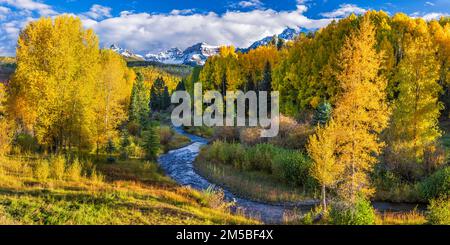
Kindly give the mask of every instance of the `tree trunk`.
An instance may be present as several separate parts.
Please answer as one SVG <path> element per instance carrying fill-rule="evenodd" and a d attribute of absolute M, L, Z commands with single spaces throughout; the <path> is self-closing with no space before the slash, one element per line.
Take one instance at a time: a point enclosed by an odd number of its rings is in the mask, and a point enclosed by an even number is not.
<path fill-rule="evenodd" d="M 327 209 L 326 198 L 326 189 L 325 185 L 322 185 L 322 200 L 323 210 L 325 213 Z"/>

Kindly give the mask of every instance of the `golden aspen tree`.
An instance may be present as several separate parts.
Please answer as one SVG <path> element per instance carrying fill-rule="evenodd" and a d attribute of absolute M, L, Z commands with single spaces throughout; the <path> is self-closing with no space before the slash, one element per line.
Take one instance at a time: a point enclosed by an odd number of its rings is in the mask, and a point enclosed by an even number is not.
<path fill-rule="evenodd" d="M 336 76 L 339 83 L 339 93 L 333 113 L 333 119 L 336 124 L 336 137 L 337 141 L 336 152 L 336 160 L 343 168 L 342 180 L 339 185 L 338 192 L 343 199 L 350 203 L 354 203 L 359 195 L 366 197 L 374 193 L 370 185 L 368 176 L 377 160 L 376 155 L 380 153 L 383 145 L 379 138 L 379 134 L 388 124 L 389 113 L 385 93 L 387 82 L 383 77 L 379 76 L 382 58 L 375 48 L 376 43 L 374 26 L 368 17 L 364 16 L 361 20 L 359 27 L 346 38 L 341 51 L 338 55 L 340 62 L 340 70 Z"/>
<path fill-rule="evenodd" d="M 340 178 L 343 171 L 343 165 L 339 164 L 336 159 L 336 149 L 337 145 L 336 132 L 335 133 L 336 127 L 335 122 L 331 120 L 325 127 L 319 126 L 318 127 L 315 134 L 311 135 L 307 146 L 307 150 L 309 155 L 314 162 L 310 171 L 311 176 L 317 180 L 321 187 L 322 199 L 322 205 L 324 210 L 327 211 L 326 190 L 328 188 L 333 187 Z"/>
<path fill-rule="evenodd" d="M 92 107 L 93 93 L 98 71 L 98 39 L 92 30 L 84 30 L 79 18 L 64 15 L 53 18 L 42 18 L 27 25 L 20 34 L 17 47 L 17 68 L 10 84 L 10 110 L 17 122 L 24 126 L 25 130 L 36 137 L 38 142 L 54 150 L 75 145 L 80 147 L 90 145 L 92 141 L 93 114 Z"/>
<path fill-rule="evenodd" d="M 415 33 L 406 33 L 403 43 L 403 57 L 398 66 L 395 78 L 398 82 L 398 97 L 395 101 L 391 126 L 389 130 L 389 153 L 393 155 L 388 159 L 392 165 L 408 177 L 412 177 L 410 171 L 415 166 L 410 166 L 411 163 L 419 163 L 423 161 L 424 152 L 427 146 L 435 142 L 441 134 L 438 123 L 440 112 L 442 105 L 439 101 L 439 95 L 442 89 L 438 83 L 439 75 L 439 65 L 436 56 L 436 47 L 432 42 L 431 38 L 427 30 L 427 24 L 422 20 L 416 20 Z"/>
<path fill-rule="evenodd" d="M 7 95 L 5 87 L 3 83 L 0 83 L 0 157 L 2 157 L 9 149 L 11 142 L 11 126 L 7 119 L 5 104 L 7 99 Z"/>
<path fill-rule="evenodd" d="M 95 103 L 93 104 L 95 113 L 95 129 L 96 147 L 98 152 L 100 145 L 106 143 L 106 141 L 118 136 L 117 130 L 119 125 L 127 119 L 127 112 L 134 76 L 129 74 L 130 73 L 129 68 L 127 68 L 125 60 L 118 54 L 110 50 L 102 50 L 100 53 L 100 62 L 101 68 L 95 88 Z"/>

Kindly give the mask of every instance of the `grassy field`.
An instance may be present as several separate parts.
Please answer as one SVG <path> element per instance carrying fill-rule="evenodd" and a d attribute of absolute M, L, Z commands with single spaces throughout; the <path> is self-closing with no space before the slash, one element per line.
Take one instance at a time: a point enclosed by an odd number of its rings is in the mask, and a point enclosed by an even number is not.
<path fill-rule="evenodd" d="M 39 159 L 34 158 L 26 159 L 19 159 L 3 158 L 0 162 L 0 224 L 257 224 L 257 221 L 241 216 L 231 214 L 229 210 L 229 204 L 223 201 L 221 193 L 207 192 L 200 192 L 187 188 L 178 186 L 171 180 L 162 174 L 155 163 L 136 160 L 120 161 L 114 164 L 101 163 L 90 167 L 84 164 L 79 176 L 73 175 L 73 168 L 66 166 L 59 178 L 55 178 L 53 172 L 57 172 L 53 166 L 46 170 L 47 174 L 39 166 Z"/>
<path fill-rule="evenodd" d="M 302 188 L 292 187 L 280 181 L 272 175 L 259 171 L 243 171 L 229 165 L 213 164 L 205 161 L 200 157 L 195 161 L 194 166 L 201 175 L 215 183 L 219 184 L 226 187 L 234 193 L 258 201 L 271 203 L 288 202 L 295 202 L 310 199 Z"/>

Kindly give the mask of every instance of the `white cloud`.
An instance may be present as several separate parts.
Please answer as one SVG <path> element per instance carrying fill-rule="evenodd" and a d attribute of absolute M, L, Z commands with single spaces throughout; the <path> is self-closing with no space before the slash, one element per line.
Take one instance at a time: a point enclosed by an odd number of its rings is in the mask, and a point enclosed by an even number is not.
<path fill-rule="evenodd" d="M 438 19 L 443 16 L 449 16 L 449 14 L 448 13 L 444 13 L 438 12 L 440 13 L 434 12 L 425 14 L 422 16 L 421 17 L 426 20 L 429 21 L 434 19 Z"/>
<path fill-rule="evenodd" d="M 341 4 L 338 9 L 336 9 L 331 12 L 321 13 L 321 16 L 328 18 L 340 18 L 345 17 L 353 13 L 356 14 L 364 14 L 367 10 L 363 8 L 358 7 L 357 5 L 351 4 Z"/>
<path fill-rule="evenodd" d="M 259 8 L 263 6 L 263 3 L 259 0 L 250 0 L 248 1 L 241 1 L 237 4 L 241 7 L 244 8 L 248 8 L 252 7 Z"/>
<path fill-rule="evenodd" d="M 93 19 L 97 19 L 95 20 L 112 17 L 111 12 L 112 9 L 109 7 L 103 6 L 98 4 L 94 4 L 90 9 L 90 11 L 83 14 Z"/>
<path fill-rule="evenodd" d="M 205 13 L 198 13 L 187 10 L 175 10 L 168 14 L 135 13 L 131 11 L 123 11 L 117 16 L 110 17 L 112 11 L 106 7 L 101 8 L 93 6 L 89 12 L 96 13 L 96 15 L 84 13 L 78 14 L 85 27 L 93 28 L 98 35 L 102 46 L 106 46 L 116 42 L 125 48 L 142 53 L 147 52 L 157 52 L 174 47 L 185 48 L 199 42 L 206 42 L 213 45 L 234 45 L 238 47 L 247 47 L 253 42 L 267 36 L 282 32 L 287 27 L 302 27 L 308 29 L 316 29 L 326 25 L 332 20 L 327 18 L 319 19 L 310 19 L 303 14 L 308 8 L 304 5 L 298 5 L 295 10 L 277 11 L 270 9 L 255 9 L 243 12 L 237 10 L 219 14 L 213 12 Z M 0 22 L 0 55 L 14 55 L 14 49 L 19 32 L 29 21 L 38 16 L 30 15 L 23 15 L 16 18 L 9 17 L 6 21 Z"/>
<path fill-rule="evenodd" d="M 177 9 L 173 9 L 170 13 L 170 14 L 175 15 L 184 15 L 191 14 L 193 13 L 195 9 L 183 9 L 181 10 Z"/>
<path fill-rule="evenodd" d="M 5 4 L 21 10 L 34 11 L 38 12 L 41 15 L 53 15 L 57 13 L 51 6 L 43 3 L 31 0 L 0 0 L 0 4 Z"/>
<path fill-rule="evenodd" d="M 425 5 L 428 6 L 435 6 L 435 3 L 429 2 L 425 2 Z"/>
<path fill-rule="evenodd" d="M 0 6 L 0 20 L 2 20 L 6 18 L 6 15 L 10 13 L 10 9 L 2 6 Z"/>
<path fill-rule="evenodd" d="M 331 21 L 330 19 L 310 19 L 303 15 L 306 7 L 300 6 L 296 10 L 288 11 L 261 10 L 259 9 L 246 12 L 234 11 L 229 11 L 221 15 L 211 12 L 202 14 L 198 13 L 188 15 L 156 14 L 140 13 L 123 15 L 99 21 L 83 18 L 83 22 L 86 27 L 93 28 L 99 36 L 103 46 L 117 43 L 126 48 L 140 52 L 158 52 L 173 47 L 185 48 L 195 43 L 203 41 L 213 45 L 228 45 L 232 44 L 238 47 L 247 47 L 253 42 L 263 37 L 279 33 L 286 27 L 300 27 L 311 29 L 323 27 Z"/>

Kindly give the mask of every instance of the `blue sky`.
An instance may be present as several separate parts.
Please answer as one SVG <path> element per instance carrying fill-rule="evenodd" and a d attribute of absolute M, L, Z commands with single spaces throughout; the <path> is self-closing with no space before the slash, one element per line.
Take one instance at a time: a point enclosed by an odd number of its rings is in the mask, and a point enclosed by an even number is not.
<path fill-rule="evenodd" d="M 228 45 L 232 44 L 239 47 L 246 47 L 254 41 L 266 36 L 281 32 L 286 27 L 300 27 L 308 29 L 314 29 L 324 26 L 334 19 L 338 19 L 353 13 L 360 14 L 369 9 L 383 10 L 391 14 L 403 12 L 411 16 L 431 19 L 450 14 L 450 0 L 347 0 L 343 1 L 333 0 L 243 0 L 239 1 L 225 0 L 0 0 L 0 55 L 14 55 L 15 43 L 19 32 L 27 23 L 41 16 L 56 16 L 62 14 L 70 14 L 79 16 L 82 20 L 85 27 L 94 29 L 100 38 L 102 47 L 114 43 L 142 54 L 149 52 L 157 52 L 173 47 L 185 48 L 197 42 L 206 42 L 213 45 Z"/>

